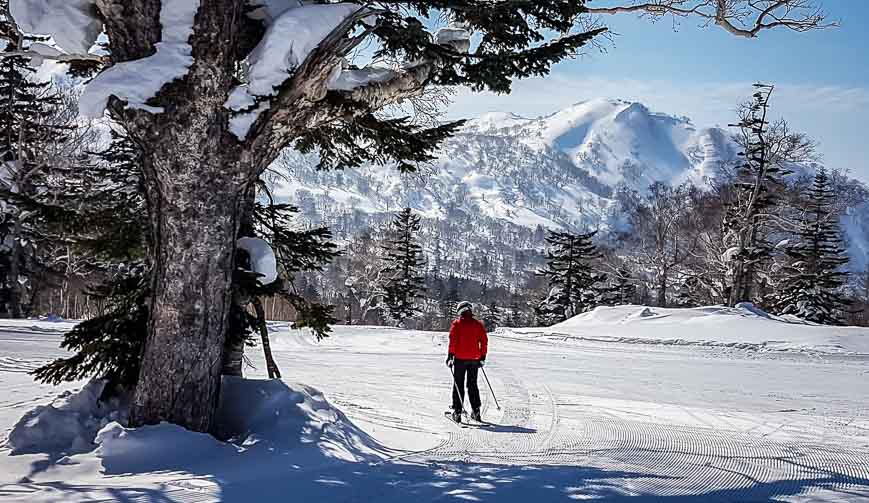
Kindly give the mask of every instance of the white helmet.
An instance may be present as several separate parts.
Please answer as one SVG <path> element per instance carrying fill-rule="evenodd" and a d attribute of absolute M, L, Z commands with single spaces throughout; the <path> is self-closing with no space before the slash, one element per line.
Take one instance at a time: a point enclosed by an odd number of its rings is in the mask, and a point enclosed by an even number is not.
<path fill-rule="evenodd" d="M 469 311 L 467 312 L 471 312 L 473 311 L 473 307 L 471 303 L 467 301 L 461 301 L 457 306 L 456 311 L 458 315 L 458 316 L 462 316 L 464 312 Z"/>

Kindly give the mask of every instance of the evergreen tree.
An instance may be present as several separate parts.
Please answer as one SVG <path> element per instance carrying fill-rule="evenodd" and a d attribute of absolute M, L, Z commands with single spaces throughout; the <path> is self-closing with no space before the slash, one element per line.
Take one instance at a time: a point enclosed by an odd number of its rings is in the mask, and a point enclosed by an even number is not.
<path fill-rule="evenodd" d="M 812 187 L 807 195 L 807 204 L 801 220 L 796 242 L 788 246 L 785 252 L 789 263 L 780 271 L 783 276 L 776 292 L 770 295 L 769 303 L 775 313 L 795 315 L 812 322 L 834 325 L 842 325 L 845 308 L 849 303 L 843 290 L 848 275 L 842 268 L 849 261 L 840 234 L 838 221 L 839 216 L 834 210 L 836 195 L 832 188 L 826 171 L 822 168 L 815 175 Z"/>
<path fill-rule="evenodd" d="M 509 315 L 507 321 L 507 326 L 513 328 L 522 327 L 524 319 L 524 311 L 521 296 L 515 291 L 511 293 L 511 297 L 509 311 Z"/>
<path fill-rule="evenodd" d="M 611 288 L 611 296 L 612 300 L 611 305 L 625 305 L 634 303 L 637 293 L 636 285 L 633 280 L 631 272 L 623 266 L 618 269 L 613 277 Z"/>
<path fill-rule="evenodd" d="M 30 315 L 29 309 L 42 283 L 60 275 L 55 268 L 48 247 L 40 246 L 43 237 L 34 226 L 33 215 L 22 202 L 37 192 L 38 180 L 46 175 L 46 170 L 54 160 L 49 155 L 55 150 L 49 147 L 63 142 L 70 127 L 55 123 L 60 102 L 50 83 L 34 82 L 35 71 L 28 66 L 29 59 L 15 55 L 5 55 L 0 61 L 0 159 L 3 175 L 0 179 L 0 198 L 3 204 L 0 213 L 2 240 L 0 247 L 0 299 L 5 300 L 0 312 L 15 318 Z"/>
<path fill-rule="evenodd" d="M 440 309 L 444 327 L 449 328 L 450 324 L 456 317 L 456 311 L 459 300 L 460 302 L 459 288 L 458 290 L 459 281 L 456 277 L 451 275 L 448 279 L 445 285 L 447 289 L 446 293 L 442 298 L 440 304 Z"/>
<path fill-rule="evenodd" d="M 597 231 L 579 235 L 566 232 L 550 231 L 546 240 L 549 245 L 547 253 L 547 267 L 538 273 L 549 280 L 549 292 L 546 298 L 541 301 L 536 310 L 539 321 L 544 324 L 552 324 L 585 312 L 600 304 L 603 291 L 602 283 L 606 281 L 606 275 L 595 272 L 591 266 L 591 261 L 600 257 L 597 247 L 592 241 Z"/>
<path fill-rule="evenodd" d="M 493 331 L 501 325 L 502 312 L 496 303 L 493 301 L 486 307 L 484 314 L 483 321 L 487 331 L 489 332 Z"/>
<path fill-rule="evenodd" d="M 390 317 L 399 325 L 403 325 L 406 320 L 419 312 L 418 302 L 425 290 L 425 278 L 423 272 L 425 262 L 421 246 L 416 243 L 415 235 L 420 231 L 420 217 L 413 214 L 410 208 L 406 208 L 397 215 L 393 223 L 394 227 L 390 238 L 386 240 L 384 261 L 386 262 L 386 280 L 384 301 Z"/>

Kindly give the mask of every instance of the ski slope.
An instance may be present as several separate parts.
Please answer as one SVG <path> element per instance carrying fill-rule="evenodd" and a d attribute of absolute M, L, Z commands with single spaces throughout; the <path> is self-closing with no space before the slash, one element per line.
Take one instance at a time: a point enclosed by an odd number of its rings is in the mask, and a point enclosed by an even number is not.
<path fill-rule="evenodd" d="M 570 340 L 522 330 L 492 333 L 486 371 L 502 408 L 498 409 L 481 377 L 486 428 L 459 428 L 443 417 L 450 395 L 450 372 L 444 365 L 446 334 L 377 327 L 336 327 L 333 337 L 320 343 L 280 322 L 271 324 L 273 350 L 287 382 L 253 381 L 229 387 L 240 401 L 231 416 L 245 423 L 245 437 L 230 445 L 167 424 L 130 431 L 111 423 L 102 430 L 98 449 L 65 457 L 63 453 L 10 454 L 8 445 L 0 455 L 0 501 L 254 502 L 261 501 L 476 501 L 507 502 L 592 500 L 607 501 L 869 501 L 869 354 L 856 351 L 867 331 L 856 331 L 835 351 L 829 344 L 838 329 L 820 329 L 814 336 L 802 334 L 798 326 L 757 316 L 720 313 L 698 324 L 696 312 L 672 312 L 668 324 L 679 339 L 697 325 L 706 343 L 733 327 L 727 344 L 670 344 L 659 333 L 641 340 L 636 323 L 600 314 L 569 322 Z M 55 356 L 64 324 L 0 322 L 0 431 L 8 432 L 26 410 L 49 401 L 60 390 L 31 383 L 24 371 Z M 771 341 L 793 332 L 795 343 L 768 351 L 754 345 L 766 333 Z M 266 370 L 261 355 L 253 348 L 249 376 L 262 378 Z M 579 338 L 605 330 L 618 339 Z M 729 344 L 741 338 L 747 345 Z"/>

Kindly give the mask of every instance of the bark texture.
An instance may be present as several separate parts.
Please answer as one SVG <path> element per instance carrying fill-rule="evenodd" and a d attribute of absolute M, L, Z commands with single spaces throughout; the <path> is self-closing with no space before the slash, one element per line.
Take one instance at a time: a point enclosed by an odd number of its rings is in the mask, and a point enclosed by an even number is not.
<path fill-rule="evenodd" d="M 149 329 L 130 418 L 133 426 L 168 421 L 198 431 L 210 431 L 219 396 L 220 377 L 230 303 L 236 236 L 239 229 L 238 213 L 244 191 L 251 179 L 253 169 L 235 138 L 228 131 L 228 117 L 223 105 L 233 84 L 234 53 L 225 36 L 234 33 L 241 11 L 241 3 L 227 0 L 202 0 L 190 41 L 195 61 L 185 78 L 165 86 L 152 103 L 164 109 L 162 114 L 126 109 L 122 103 L 112 102 L 112 108 L 142 148 L 150 217 L 153 269 Z M 155 14 L 160 2 L 111 3 L 107 24 L 115 48 L 116 34 L 120 57 L 134 59 L 153 51 Z"/>

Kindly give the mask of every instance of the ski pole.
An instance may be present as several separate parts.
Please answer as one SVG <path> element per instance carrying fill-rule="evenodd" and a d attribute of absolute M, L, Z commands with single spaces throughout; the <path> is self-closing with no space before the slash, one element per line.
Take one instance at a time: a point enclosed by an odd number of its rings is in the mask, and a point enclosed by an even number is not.
<path fill-rule="evenodd" d="M 462 409 L 464 409 L 464 394 L 459 390 L 458 385 L 455 378 L 455 372 L 454 367 L 451 367 L 451 373 L 453 385 L 453 389 L 454 389 L 456 393 L 458 393 L 462 400 Z"/>
<path fill-rule="evenodd" d="M 490 382 L 485 371 L 484 367 L 481 366 L 480 368 L 483 372 L 483 374 L 487 383 L 489 387 L 497 408 L 499 410 L 501 410 L 494 392 Z"/>

